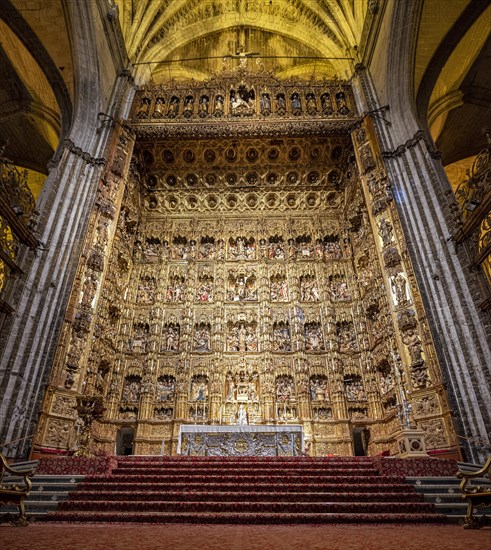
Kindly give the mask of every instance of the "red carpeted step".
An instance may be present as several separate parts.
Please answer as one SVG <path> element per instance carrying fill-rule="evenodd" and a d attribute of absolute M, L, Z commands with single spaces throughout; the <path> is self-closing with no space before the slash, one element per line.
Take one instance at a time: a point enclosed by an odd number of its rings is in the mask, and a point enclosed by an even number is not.
<path fill-rule="evenodd" d="M 235 475 L 237 476 L 251 474 L 258 476 L 280 475 L 285 476 L 311 475 L 348 476 L 371 476 L 378 475 L 377 470 L 368 468 L 360 469 L 340 468 L 327 470 L 322 468 L 300 468 L 272 467 L 268 468 L 264 467 L 254 469 L 239 467 L 224 470 L 218 467 L 209 468 L 195 467 L 190 467 L 186 468 L 167 468 L 163 469 L 159 468 L 137 468 L 136 475 L 141 476 L 145 475 L 149 476 L 200 475 Z M 111 473 L 116 476 L 125 476 L 135 474 L 135 470 L 131 468 L 116 468 Z"/>
<path fill-rule="evenodd" d="M 311 492 L 331 492 L 329 491 L 363 493 L 380 491 L 404 493 L 414 493 L 413 487 L 404 483 L 391 483 L 365 484 L 359 483 L 355 484 L 319 483 L 307 486 L 304 484 L 288 482 L 278 485 L 267 483 L 240 484 L 240 491 L 244 492 L 255 491 L 267 491 L 271 493 L 279 492 L 302 492 L 307 490 Z M 202 483 L 182 483 L 132 482 L 96 481 L 84 481 L 77 486 L 82 490 L 105 491 L 117 490 L 134 491 L 164 491 L 168 490 L 197 492 L 198 491 L 210 490 L 210 487 L 204 487 Z M 214 483 L 211 489 L 227 491 L 237 490 L 237 483 Z M 72 495 L 78 494 L 78 489 Z"/>
<path fill-rule="evenodd" d="M 404 480 L 398 476 L 350 476 L 317 474 L 309 476 L 299 473 L 286 476 L 282 474 L 274 475 L 257 475 L 253 474 L 245 475 L 237 475 L 230 473 L 221 473 L 223 474 L 201 475 L 191 475 L 193 474 L 165 476 L 167 475 L 150 476 L 138 474 L 139 475 L 125 475 L 101 476 L 98 480 L 102 482 L 110 480 L 115 483 L 130 482 L 136 483 L 143 482 L 148 482 L 151 478 L 154 482 L 165 483 L 179 482 L 182 483 L 198 482 L 204 484 L 226 482 L 240 484 L 263 483 L 269 483 L 273 484 L 282 483 L 288 480 L 306 484 L 325 483 L 347 484 L 347 485 L 359 483 L 399 483 Z M 93 476 L 86 476 L 91 480 L 98 481 L 97 477 Z"/>
<path fill-rule="evenodd" d="M 48 515 L 44 519 L 50 521 L 85 522 L 119 522 L 128 523 L 133 522 L 156 523 L 193 523 L 210 524 L 214 523 L 249 524 L 263 524 L 336 523 L 425 523 L 446 522 L 446 516 L 438 514 L 417 513 L 413 514 L 401 513 L 345 513 L 312 513 L 308 514 L 288 513 L 239 513 L 235 512 L 229 513 L 177 513 L 147 512 L 131 514 L 99 511 L 97 512 L 57 512 Z"/>
<path fill-rule="evenodd" d="M 140 489 L 138 493 L 130 491 L 96 491 L 78 490 L 71 494 L 71 502 L 82 501 L 120 501 L 131 502 L 136 500 L 149 502 L 156 501 L 178 502 L 193 501 L 210 501 L 231 502 L 252 501 L 256 502 L 270 500 L 274 493 L 274 500 L 279 501 L 302 502 L 351 502 L 357 499 L 359 493 L 353 492 L 290 492 L 252 491 L 248 492 L 236 491 L 185 491 L 160 491 L 150 490 L 144 491 Z M 365 492 L 363 496 L 363 502 L 400 502 L 402 493 L 392 492 Z M 408 492 L 404 497 L 405 502 L 424 502 L 424 495 Z"/>
<path fill-rule="evenodd" d="M 242 501 L 229 502 L 211 501 L 187 501 L 181 502 L 159 501 L 76 501 L 68 500 L 60 503 L 59 511 L 108 511 L 132 513 L 145 511 L 180 512 L 214 512 L 219 513 L 223 512 L 280 513 L 429 513 L 434 510 L 434 504 L 423 502 L 388 502 L 302 502 L 260 501 L 256 502 Z"/>
<path fill-rule="evenodd" d="M 89 475 L 59 508 L 57 512 L 48 515 L 46 519 L 56 521 L 170 522 L 251 523 L 390 522 L 441 521 L 442 517 L 435 513 L 434 505 L 425 502 L 401 476 L 387 476 L 379 474 L 371 459 L 345 458 L 325 459 L 291 458 L 159 457 L 129 457 L 118 459 L 118 467 L 109 475 Z"/>

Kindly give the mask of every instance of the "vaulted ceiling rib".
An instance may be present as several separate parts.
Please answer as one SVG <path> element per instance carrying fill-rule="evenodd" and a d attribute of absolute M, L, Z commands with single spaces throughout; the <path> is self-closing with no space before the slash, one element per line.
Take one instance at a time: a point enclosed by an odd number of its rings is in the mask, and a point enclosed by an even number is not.
<path fill-rule="evenodd" d="M 207 77 L 220 70 L 221 58 L 235 54 L 241 47 L 244 52 L 256 52 L 263 61 L 262 69 L 281 69 L 283 77 L 289 76 L 287 68 L 291 68 L 291 74 L 306 74 L 324 64 L 325 76 L 346 78 L 351 72 L 350 59 L 361 35 L 367 6 L 367 0 L 324 0 L 273 0 L 266 2 L 239 0 L 230 0 L 203 2 L 199 0 L 178 0 L 157 2 L 153 0 L 118 0 L 120 19 L 130 59 L 134 63 L 150 63 L 153 78 L 162 78 L 164 74 L 173 78 L 201 75 Z M 207 37 L 211 38 L 200 42 L 201 66 L 185 68 L 188 58 L 192 56 L 193 44 Z M 161 67 L 171 61 L 173 66 L 172 70 L 163 71 Z M 299 70 L 299 62 L 305 65 L 304 70 Z M 220 35 L 219 43 L 212 38 Z M 180 61 L 182 66 L 178 67 L 175 61 Z M 285 48 L 286 41 L 291 47 Z M 279 65 L 278 59 L 284 60 Z"/>

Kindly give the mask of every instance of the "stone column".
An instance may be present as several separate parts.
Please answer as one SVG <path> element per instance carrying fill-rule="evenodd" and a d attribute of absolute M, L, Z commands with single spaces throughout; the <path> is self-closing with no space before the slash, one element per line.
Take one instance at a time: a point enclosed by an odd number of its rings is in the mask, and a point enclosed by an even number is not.
<path fill-rule="evenodd" d="M 37 206 L 40 214 L 36 231 L 43 245 L 43 249 L 33 252 L 22 250 L 20 260 L 23 276 L 6 287 L 6 297 L 9 303 L 15 304 L 15 313 L 0 320 L 0 442 L 22 440 L 5 450 L 12 456 L 27 456 L 38 417 L 39 407 L 50 372 L 90 214 L 95 200 L 97 187 L 106 159 L 107 149 L 113 130 L 113 124 L 102 124 L 96 113 L 105 111 L 111 120 L 126 116 L 134 89 L 126 77 L 118 78 L 117 60 L 107 72 L 114 74 L 115 82 L 110 97 L 104 101 L 98 71 L 101 53 L 95 36 L 94 17 L 99 17 L 91 3 L 71 2 L 67 4 L 73 49 L 76 53 L 74 60 L 75 94 L 75 111 L 70 129 L 63 135 Z"/>
<path fill-rule="evenodd" d="M 392 186 L 394 200 L 402 226 L 439 360 L 450 397 L 459 436 L 467 451 L 467 460 L 482 461 L 491 444 L 491 360 L 491 327 L 488 315 L 477 307 L 483 298 L 480 294 L 480 274 L 471 270 L 465 247 L 458 247 L 451 241 L 455 230 L 446 197 L 451 190 L 437 151 L 427 137 L 427 127 L 417 119 L 412 85 L 413 79 L 412 64 L 417 33 L 419 13 L 415 2 L 396 2 L 393 7 L 391 26 L 394 30 L 383 46 L 388 55 L 384 76 L 376 71 L 373 75 L 362 65 L 358 65 L 354 83 L 359 101 L 360 112 L 374 112 L 371 116 L 376 130 L 386 171 Z M 385 97 L 380 102 L 374 83 L 378 77 L 385 79 L 383 90 L 377 87 Z M 390 110 L 377 111 L 387 103 Z M 405 33 L 398 32 L 404 26 Z"/>

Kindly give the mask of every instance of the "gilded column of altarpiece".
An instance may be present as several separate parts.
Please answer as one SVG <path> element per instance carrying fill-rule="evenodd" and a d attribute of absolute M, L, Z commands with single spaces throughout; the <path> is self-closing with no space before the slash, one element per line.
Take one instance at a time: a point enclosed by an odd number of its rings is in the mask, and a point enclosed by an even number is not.
<path fill-rule="evenodd" d="M 354 454 L 353 431 L 361 432 L 366 453 L 375 454 L 387 449 L 395 453 L 394 435 L 401 426 L 402 401 L 411 405 L 412 420 L 426 432 L 428 449 L 450 448 L 456 442 L 439 369 L 390 190 L 370 127 L 357 116 L 350 86 L 339 82 L 280 82 L 270 75 L 251 76 L 244 69 L 195 87 L 173 84 L 142 90 L 137 94 L 129 127 L 136 136 L 135 146 L 129 130 L 119 127 L 92 215 L 36 437 L 36 448 L 76 450 L 83 422 L 77 414 L 77 396 L 95 396 L 105 412 L 93 428 L 93 451 L 114 452 L 119 429 L 133 427 L 135 454 L 175 453 L 180 424 L 302 424 L 309 454 Z"/>

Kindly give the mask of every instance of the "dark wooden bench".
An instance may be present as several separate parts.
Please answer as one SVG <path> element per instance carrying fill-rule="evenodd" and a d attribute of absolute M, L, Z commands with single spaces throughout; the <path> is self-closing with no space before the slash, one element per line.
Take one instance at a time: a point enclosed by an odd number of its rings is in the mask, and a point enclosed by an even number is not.
<path fill-rule="evenodd" d="M 462 480 L 460 484 L 460 488 L 462 495 L 462 499 L 467 501 L 468 506 L 466 516 L 464 522 L 464 528 L 473 529 L 478 529 L 488 524 L 491 524 L 491 518 L 484 515 L 478 518 L 474 517 L 474 509 L 489 507 L 491 508 L 491 486 L 467 485 L 468 481 L 471 479 L 487 477 L 491 482 L 491 455 L 480 470 L 471 473 L 459 471 L 456 476 Z"/>
<path fill-rule="evenodd" d="M 0 506 L 3 504 L 14 504 L 18 506 L 19 512 L 19 517 L 15 524 L 24 526 L 28 524 L 27 517 L 25 513 L 24 500 L 29 494 L 32 487 L 31 479 L 28 479 L 34 475 L 34 470 L 24 471 L 17 470 L 8 465 L 4 457 L 0 453 Z"/>

